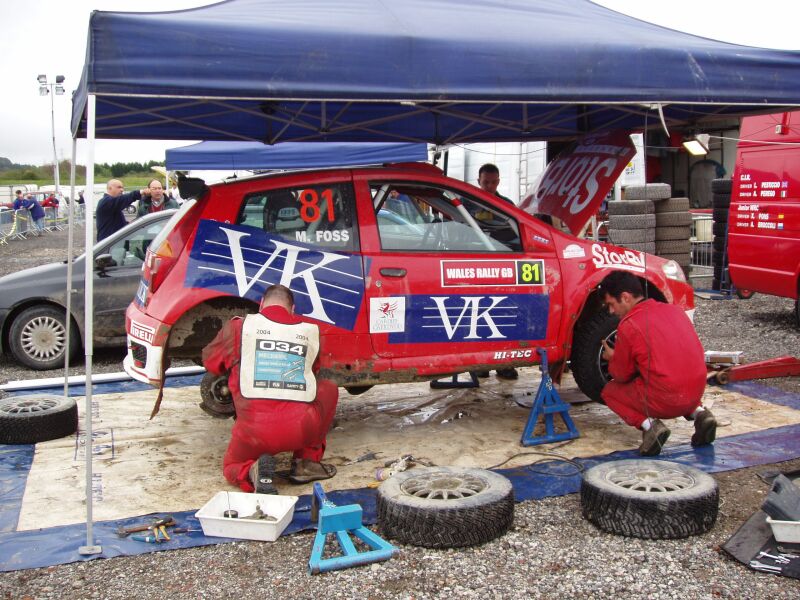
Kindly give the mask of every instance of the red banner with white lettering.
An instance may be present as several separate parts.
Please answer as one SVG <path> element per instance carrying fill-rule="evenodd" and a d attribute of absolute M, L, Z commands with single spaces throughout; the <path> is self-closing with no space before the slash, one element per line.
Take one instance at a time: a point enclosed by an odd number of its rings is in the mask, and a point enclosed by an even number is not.
<path fill-rule="evenodd" d="M 614 131 L 604 133 L 592 134 L 585 137 L 550 163 L 533 187 L 533 191 L 520 204 L 520 208 L 532 214 L 547 214 L 561 219 L 573 234 L 577 234 L 596 212 L 610 189 L 637 152 L 628 132 Z"/>

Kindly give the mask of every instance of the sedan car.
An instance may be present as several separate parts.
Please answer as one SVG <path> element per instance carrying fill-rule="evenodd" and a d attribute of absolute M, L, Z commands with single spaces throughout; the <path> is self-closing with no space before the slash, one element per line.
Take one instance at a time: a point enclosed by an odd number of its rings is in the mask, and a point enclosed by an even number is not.
<path fill-rule="evenodd" d="M 0 278 L 0 340 L 3 352 L 9 353 L 20 363 L 32 369 L 43 370 L 56 368 L 63 364 L 66 344 L 66 329 L 65 320 L 67 263 L 66 261 L 23 270 Z M 172 210 L 148 215 L 137 220 L 94 246 L 94 344 L 100 347 L 125 346 L 125 310 L 135 296 L 148 246 L 176 211 Z M 70 358 L 80 350 L 84 337 L 84 271 L 85 253 L 75 260 L 73 267 L 73 288 L 70 323 L 78 335 L 70 335 Z"/>

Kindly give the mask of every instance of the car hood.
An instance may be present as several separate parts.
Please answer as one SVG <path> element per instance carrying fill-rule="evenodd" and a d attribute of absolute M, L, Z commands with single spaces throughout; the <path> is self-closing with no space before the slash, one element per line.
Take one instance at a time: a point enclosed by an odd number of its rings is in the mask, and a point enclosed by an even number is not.
<path fill-rule="evenodd" d="M 561 154 L 549 164 L 537 181 L 531 185 L 519 207 L 532 215 L 546 214 L 557 218 L 564 222 L 572 233 L 577 235 L 595 213 L 619 176 L 635 154 L 636 150 L 628 132 L 622 131 L 614 131 L 586 136 Z"/>

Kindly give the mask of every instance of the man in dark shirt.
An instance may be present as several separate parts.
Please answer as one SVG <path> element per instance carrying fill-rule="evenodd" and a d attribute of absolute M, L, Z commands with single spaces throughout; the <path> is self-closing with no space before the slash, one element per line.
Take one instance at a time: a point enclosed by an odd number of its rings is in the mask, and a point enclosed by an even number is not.
<path fill-rule="evenodd" d="M 96 212 L 97 230 L 97 241 L 103 240 L 125 226 L 127 222 L 123 210 L 135 201 L 140 200 L 144 194 L 148 193 L 147 189 L 138 190 L 125 194 L 122 182 L 117 179 L 108 180 L 106 193 L 97 204 Z"/>

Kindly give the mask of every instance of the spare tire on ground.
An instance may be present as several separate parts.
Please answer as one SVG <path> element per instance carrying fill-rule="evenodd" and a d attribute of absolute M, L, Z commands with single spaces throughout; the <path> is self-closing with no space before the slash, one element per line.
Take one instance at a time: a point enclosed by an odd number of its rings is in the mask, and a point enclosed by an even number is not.
<path fill-rule="evenodd" d="M 505 533 L 513 523 L 514 505 L 513 489 L 509 480 L 495 472 L 475 468 L 453 467 L 425 467 L 398 473 L 380 485 L 377 498 L 378 524 L 387 537 L 412 545 L 433 548 L 451 548 L 471 546 L 487 542 Z"/>
<path fill-rule="evenodd" d="M 709 475 L 692 467 L 669 461 L 646 459 L 629 459 L 602 463 L 585 471 L 581 486 L 581 502 L 583 516 L 603 531 L 626 536 L 648 539 L 676 539 L 704 533 L 710 530 L 716 522 L 719 505 L 719 489 L 715 480 Z"/>
<path fill-rule="evenodd" d="M 50 394 L 36 394 L 24 396 L 16 396 L 0 399 L 0 444 L 31 444 L 66 437 L 76 432 L 78 428 L 78 410 L 74 399 Z"/>

